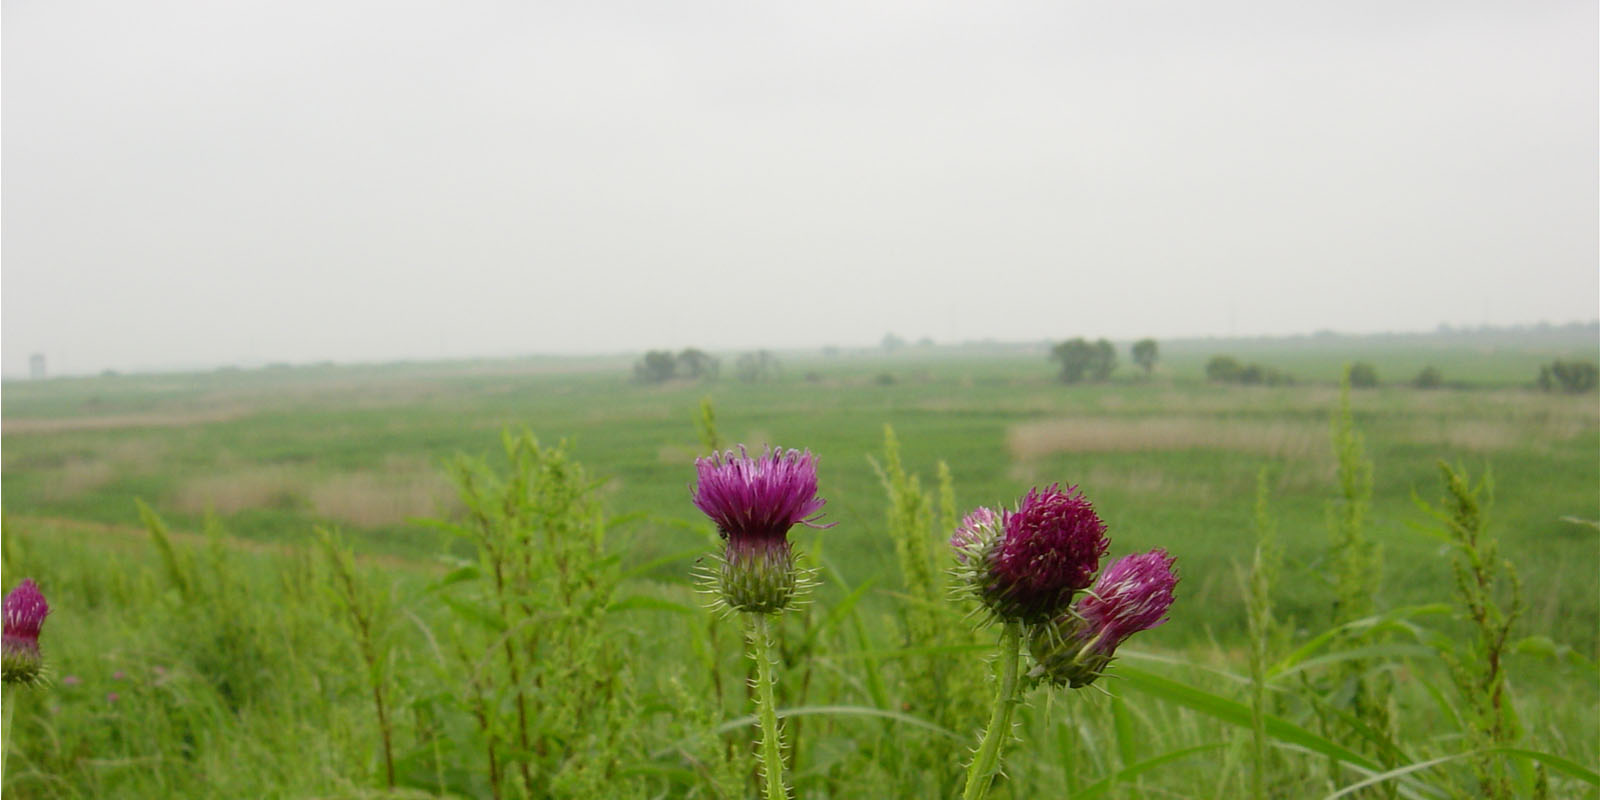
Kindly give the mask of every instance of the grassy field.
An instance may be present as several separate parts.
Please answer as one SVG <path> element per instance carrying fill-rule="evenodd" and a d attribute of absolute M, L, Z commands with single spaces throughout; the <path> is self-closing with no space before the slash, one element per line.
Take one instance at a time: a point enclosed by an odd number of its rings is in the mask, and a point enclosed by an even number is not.
<path fill-rule="evenodd" d="M 779 381 L 634 384 L 628 359 L 552 359 L 289 368 L 8 382 L 3 389 L 6 586 L 36 575 L 56 608 L 45 633 L 57 686 L 23 698 L 4 786 L 8 796 L 379 796 L 383 785 L 359 656 L 325 587 L 336 578 L 311 545 L 313 528 L 336 527 L 361 558 L 358 578 L 397 619 L 383 659 L 411 755 L 399 784 L 421 795 L 491 796 L 503 788 L 482 776 L 481 742 L 461 672 L 440 667 L 456 622 L 429 583 L 475 554 L 471 543 L 418 520 L 462 518 L 464 508 L 447 466 L 461 453 L 503 469 L 502 431 L 526 429 L 583 464 L 596 482 L 593 500 L 616 522 L 606 536 L 619 596 L 637 598 L 610 640 L 573 630 L 573 642 L 599 648 L 576 663 L 627 671 L 636 684 L 593 722 L 629 726 L 589 749 L 615 756 L 604 781 L 541 752 L 546 778 L 505 776 L 505 796 L 686 796 L 740 796 L 749 767 L 735 742 L 746 730 L 715 728 L 748 712 L 735 680 L 716 683 L 705 676 L 741 672 L 736 623 L 694 613 L 688 567 L 715 537 L 688 502 L 701 399 L 710 397 L 725 441 L 810 448 L 818 456 L 830 530 L 797 534 L 824 569 L 816 603 L 788 634 L 811 636 L 813 662 L 788 664 L 807 706 L 858 710 L 790 719 L 795 792 L 804 797 L 939 796 L 949 776 L 927 760 L 963 760 L 983 717 L 960 714 L 984 695 L 982 633 L 961 632 L 937 657 L 974 663 L 976 676 L 942 708 L 915 707 L 913 664 L 932 654 L 901 654 L 906 585 L 885 523 L 884 430 L 893 427 L 906 469 L 932 488 L 940 461 L 948 465 L 958 507 L 1008 504 L 1033 484 L 1078 484 L 1109 524 L 1113 557 L 1161 545 L 1176 555 L 1182 579 L 1171 623 L 1139 640 L 1129 667 L 1233 703 L 1249 649 L 1244 578 L 1254 554 L 1257 475 L 1264 469 L 1285 564 L 1273 590 L 1276 654 L 1287 656 L 1333 623 L 1329 524 L 1338 463 L 1329 439 L 1342 363 L 1372 362 L 1385 384 L 1351 393 L 1353 419 L 1375 471 L 1366 530 L 1382 551 L 1375 606 L 1380 611 L 1453 602 L 1452 554 L 1413 499 L 1440 500 L 1439 460 L 1494 477 L 1489 529 L 1523 580 L 1525 604 L 1512 638 L 1527 645 L 1507 660 L 1525 746 L 1595 769 L 1600 707 L 1594 663 L 1600 655 L 1600 535 L 1582 521 L 1600 519 L 1600 406 L 1595 395 L 1542 394 L 1529 388 L 1542 362 L 1597 355 L 1594 331 L 1170 342 L 1153 376 L 1125 363 L 1109 383 L 1061 386 L 1044 347 L 913 348 L 893 354 L 785 355 Z M 1239 797 L 1249 785 L 1248 732 L 1176 693 L 1131 676 L 1127 688 L 1032 696 L 998 796 L 1107 791 L 1125 796 Z M 1389 638 L 1355 644 L 1388 648 L 1378 670 L 1400 682 L 1389 743 L 1412 759 L 1464 751 L 1455 734 L 1436 735 L 1441 709 L 1462 708 L 1443 680 L 1411 680 L 1442 668 Z M 1326 795 L 1363 777 L 1281 739 L 1271 755 L 1267 796 Z M 1204 382 L 1204 361 L 1222 352 L 1295 375 L 1292 387 L 1239 387 Z M 213 574 L 212 595 L 179 586 L 140 522 L 137 499 L 163 517 L 192 574 Z M 1416 773 L 1435 782 L 1399 786 L 1408 797 L 1473 782 L 1463 761 Z M 1308 682 L 1273 712 L 1309 731 L 1322 716 Z M 1417 621 L 1449 640 L 1466 641 L 1471 626 L 1440 610 Z M 1592 786 L 1555 769 L 1552 796 L 1594 796 Z M 1442 370 L 1446 388 L 1419 391 L 1408 382 L 1425 365 Z M 951 723 L 939 734 L 860 709 Z M 1094 789 L 1099 780 L 1178 752 L 1170 760 Z M 1532 762 L 1516 762 L 1513 777 L 1533 786 Z M 1405 765 L 1367 738 L 1382 767 Z"/>

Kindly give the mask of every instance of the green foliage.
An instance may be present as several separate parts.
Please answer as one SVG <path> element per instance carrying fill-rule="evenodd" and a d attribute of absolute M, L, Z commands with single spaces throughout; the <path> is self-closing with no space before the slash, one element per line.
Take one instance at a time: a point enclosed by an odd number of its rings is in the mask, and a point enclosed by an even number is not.
<path fill-rule="evenodd" d="M 919 478 L 906 470 L 902 461 L 900 444 L 892 428 L 885 425 L 883 463 L 876 468 L 888 498 L 887 528 L 897 557 L 905 600 L 898 614 L 905 647 L 925 650 L 927 654 L 906 659 L 905 688 L 899 707 L 943 727 L 959 729 L 975 724 L 982 715 L 974 698 L 963 700 L 954 687 L 971 686 L 982 679 L 972 664 L 953 661 L 942 652 L 947 648 L 970 645 L 975 642 L 970 625 L 948 611 L 946 599 L 954 590 L 949 574 L 938 566 L 950 558 L 946 542 L 955 525 L 951 522 L 956 516 L 953 484 L 947 464 L 939 464 L 939 520 L 934 520 L 935 497 L 923 489 Z M 955 787 L 960 765 L 959 746 L 949 741 L 932 742 L 918 762 L 947 792 Z"/>
<path fill-rule="evenodd" d="M 1147 375 L 1151 373 L 1159 359 L 1159 347 L 1157 341 L 1151 338 L 1146 338 L 1133 343 L 1131 350 L 1132 360 L 1141 367 Z"/>
<path fill-rule="evenodd" d="M 325 587 L 349 624 L 354 646 L 364 666 L 374 704 L 384 763 L 385 785 L 392 790 L 395 785 L 395 771 L 393 751 L 393 731 L 385 701 L 390 693 L 391 649 L 393 630 L 390 607 L 382 593 L 373 590 L 364 576 L 358 573 L 353 552 L 331 531 L 320 527 L 315 534 L 329 566 L 332 585 Z"/>
<path fill-rule="evenodd" d="M 721 452 L 724 448 L 724 443 L 717 429 L 715 408 L 711 397 L 707 395 L 701 399 L 695 419 L 695 423 L 703 446 L 707 452 L 712 453 Z"/>
<path fill-rule="evenodd" d="M 1328 524 L 1332 537 L 1331 561 L 1334 594 L 1333 623 L 1341 626 L 1372 615 L 1382 577 L 1381 551 L 1367 529 L 1373 483 L 1373 464 L 1366 455 L 1363 437 L 1356 431 L 1350 401 L 1352 367 L 1341 384 L 1338 409 L 1332 419 L 1331 436 L 1337 467 L 1338 494 L 1328 508 Z M 1341 723 L 1347 727 L 1368 728 L 1388 735 L 1393 716 L 1389 705 L 1392 677 L 1386 673 L 1370 673 L 1365 659 L 1353 659 L 1339 665 L 1331 674 L 1331 691 L 1325 701 L 1335 714 L 1333 719 L 1326 712 L 1320 717 L 1326 731 Z M 1345 628 L 1336 640 L 1336 647 L 1349 650 L 1372 640 L 1375 634 Z M 1380 748 L 1377 753 L 1387 766 L 1393 766 L 1392 758 Z M 1339 710 L 1346 709 L 1353 719 L 1335 721 Z"/>
<path fill-rule="evenodd" d="M 776 355 L 766 349 L 742 354 L 735 363 L 735 375 L 739 381 L 747 384 L 775 382 L 782 377 L 781 363 Z"/>
<path fill-rule="evenodd" d="M 1291 375 L 1274 368 L 1253 363 L 1245 364 L 1230 356 L 1220 355 L 1211 358 L 1204 367 L 1207 379 L 1215 382 L 1251 385 L 1285 386 L 1294 384 L 1295 380 Z"/>
<path fill-rule="evenodd" d="M 704 351 L 693 347 L 682 350 L 676 357 L 676 372 L 694 380 L 715 380 L 720 370 L 720 361 Z"/>
<path fill-rule="evenodd" d="M 1430 365 L 1423 368 L 1416 376 L 1413 381 L 1413 385 L 1417 388 L 1422 389 L 1436 389 L 1443 385 L 1443 376 L 1441 371 L 1437 368 Z"/>
<path fill-rule="evenodd" d="M 1256 545 L 1248 575 L 1246 601 L 1250 649 L 1249 667 L 1252 687 L 1251 702 L 1252 741 L 1251 794 L 1257 800 L 1266 797 L 1268 762 L 1266 719 L 1268 714 L 1267 679 L 1268 660 L 1275 643 L 1275 626 L 1272 608 L 1272 589 L 1281 569 L 1282 551 L 1277 539 L 1276 522 L 1271 513 L 1270 500 L 1269 470 L 1263 467 L 1257 474 L 1255 514 Z"/>
<path fill-rule="evenodd" d="M 1368 362 L 1353 362 L 1347 369 L 1347 375 L 1346 379 L 1352 388 L 1373 388 L 1379 385 L 1378 374 L 1376 368 Z"/>
<path fill-rule="evenodd" d="M 1512 565 L 1499 557 L 1497 541 L 1486 532 L 1486 512 L 1492 489 L 1487 475 L 1474 486 L 1463 470 L 1439 463 L 1447 497 L 1439 509 L 1418 500 L 1419 505 L 1440 523 L 1444 537 L 1452 546 L 1457 601 L 1461 615 L 1475 635 L 1464 653 L 1443 636 L 1434 641 L 1466 706 L 1463 721 L 1470 747 L 1482 751 L 1514 744 L 1522 733 L 1511 702 L 1506 667 L 1512 627 L 1523 610 L 1522 586 Z M 1477 797 L 1497 799 L 1516 797 L 1503 760 L 1485 752 L 1474 759 Z"/>
<path fill-rule="evenodd" d="M 1600 383 L 1600 367 L 1593 361 L 1557 360 L 1541 367 L 1537 382 L 1540 389 L 1547 392 L 1559 390 L 1567 393 L 1578 394 L 1594 391 Z"/>
<path fill-rule="evenodd" d="M 1105 381 L 1116 367 L 1116 351 L 1112 344 L 1103 338 L 1092 343 L 1080 337 L 1057 344 L 1052 350 L 1050 357 L 1060 365 L 1060 380 L 1065 383 L 1077 383 L 1086 379 Z"/>
<path fill-rule="evenodd" d="M 647 383 L 661 383 L 672 379 L 677 373 L 677 360 L 672 352 L 667 350 L 650 350 L 634 365 L 634 377 L 636 381 Z"/>
<path fill-rule="evenodd" d="M 1244 367 L 1238 360 L 1230 356 L 1218 355 L 1213 357 L 1206 363 L 1205 373 L 1208 380 L 1219 382 L 1237 382 Z"/>
<path fill-rule="evenodd" d="M 529 433 L 505 434 L 502 441 L 507 467 L 503 472 L 482 461 L 459 457 L 452 468 L 468 518 L 464 524 L 441 523 L 477 549 L 477 567 L 465 567 L 437 587 L 437 595 L 458 617 L 449 632 L 461 680 L 454 695 L 455 706 L 474 718 L 491 793 L 546 793 L 553 797 L 591 797 L 607 786 L 620 791 L 637 782 L 617 777 L 624 763 L 639 756 L 635 731 L 627 724 L 633 706 L 632 666 L 625 657 L 627 639 L 606 635 L 603 624 L 619 578 L 616 562 L 605 550 L 606 521 L 593 496 L 597 487 L 568 455 L 566 445 L 545 448 Z"/>

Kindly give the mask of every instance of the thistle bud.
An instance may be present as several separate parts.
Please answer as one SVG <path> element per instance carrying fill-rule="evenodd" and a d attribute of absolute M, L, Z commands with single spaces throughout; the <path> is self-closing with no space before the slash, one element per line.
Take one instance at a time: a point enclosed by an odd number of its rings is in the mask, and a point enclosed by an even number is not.
<path fill-rule="evenodd" d="M 1075 592 L 1088 587 L 1108 546 L 1104 525 L 1089 502 L 1073 486 L 1064 491 L 1055 484 L 1044 490 L 1031 489 L 1014 510 L 997 515 L 985 508 L 970 513 L 951 540 L 962 566 L 958 572 L 996 619 L 1033 624 L 1048 620 L 1068 606 Z"/>
<path fill-rule="evenodd" d="M 958 561 L 963 565 L 983 560 L 987 551 L 1000 537 L 1003 526 L 1003 519 L 1002 515 L 986 507 L 979 507 L 966 515 L 949 541 Z"/>
<path fill-rule="evenodd" d="M 796 523 L 819 528 L 832 527 L 816 522 L 826 501 L 816 496 L 818 481 L 814 456 L 807 451 L 767 449 L 760 457 L 751 458 L 741 446 L 738 456 L 732 450 L 696 460 L 698 482 L 693 491 L 693 504 L 714 521 L 725 544 L 723 558 L 713 581 L 722 600 L 734 610 L 756 613 L 778 613 L 791 603 L 803 581 L 787 533 Z"/>
<path fill-rule="evenodd" d="M 1148 553 L 1126 556 L 1110 566 L 1071 610 L 1034 629 L 1030 637 L 1030 649 L 1037 664 L 1029 674 L 1047 679 L 1054 684 L 1079 688 L 1091 683 L 1103 674 L 1121 643 L 1134 633 L 1162 625 L 1173 600 L 1173 592 L 1177 579 L 1172 569 L 1173 559 L 1165 550 L 1157 548 Z"/>
<path fill-rule="evenodd" d="M 26 579 L 5 597 L 0 606 L 0 613 L 3 617 L 3 637 L 0 641 L 0 664 L 4 684 L 34 685 L 40 681 L 43 673 L 43 663 L 38 640 L 41 628 L 49 609 L 44 597 L 32 579 Z"/>

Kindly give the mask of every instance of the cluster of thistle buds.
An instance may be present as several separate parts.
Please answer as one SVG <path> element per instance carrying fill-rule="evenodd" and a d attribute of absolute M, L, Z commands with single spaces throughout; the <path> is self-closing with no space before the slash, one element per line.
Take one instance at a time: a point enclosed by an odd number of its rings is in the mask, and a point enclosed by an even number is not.
<path fill-rule="evenodd" d="M 1056 685 L 1080 688 L 1102 676 L 1120 644 L 1131 634 L 1161 625 L 1171 605 L 1176 578 L 1171 557 L 1162 549 L 1124 557 L 1098 575 L 1101 559 L 1109 549 L 1106 527 L 1088 500 L 1072 486 L 1063 491 L 1057 483 L 1044 490 L 1031 489 L 1015 509 L 998 511 L 981 507 L 968 514 L 951 538 L 961 581 L 981 603 L 990 620 L 1019 625 L 1025 630 L 1035 664 L 1029 675 Z"/>
<path fill-rule="evenodd" d="M 27 579 L 5 596 L 0 606 L 3 611 L 3 638 L 0 642 L 0 662 L 4 685 L 32 686 L 43 682 L 44 666 L 39 643 L 39 637 L 42 625 L 50 609 L 38 587 L 32 579 Z"/>
<path fill-rule="evenodd" d="M 715 523 L 725 548 L 718 565 L 707 577 L 712 590 L 727 608 L 744 613 L 775 614 L 790 606 L 810 586 L 810 571 L 799 568 L 787 533 L 797 524 L 820 529 L 833 526 L 817 522 L 825 501 L 817 496 L 816 458 L 809 452 L 768 448 L 760 455 L 752 458 L 741 445 L 737 454 L 731 450 L 696 460 L 697 482 L 692 491 L 694 505 Z"/>

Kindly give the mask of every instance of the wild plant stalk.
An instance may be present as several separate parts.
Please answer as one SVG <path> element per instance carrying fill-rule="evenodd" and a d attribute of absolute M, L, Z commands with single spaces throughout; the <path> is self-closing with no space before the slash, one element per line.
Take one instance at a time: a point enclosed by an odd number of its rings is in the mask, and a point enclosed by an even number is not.
<path fill-rule="evenodd" d="M 1005 741 L 1011 737 L 1011 720 L 1018 698 L 1018 679 L 1021 644 L 1021 625 L 1008 621 L 1003 628 L 995 666 L 996 691 L 990 718 L 983 737 L 967 771 L 962 800 L 980 800 L 987 796 L 995 775 L 1000 771 L 1001 757 Z"/>
<path fill-rule="evenodd" d="M 784 778 L 784 763 L 781 751 L 781 732 L 776 714 L 773 686 L 771 645 L 766 614 L 750 613 L 745 615 L 749 622 L 750 656 L 757 668 L 756 688 L 757 694 L 756 701 L 761 739 L 760 746 L 762 769 L 767 800 L 787 800 Z"/>
<path fill-rule="evenodd" d="M 886 525 L 895 549 L 903 590 L 911 599 L 898 613 L 905 646 L 934 649 L 977 643 L 970 626 L 958 624 L 944 611 L 942 598 L 961 593 L 960 582 L 950 571 L 937 568 L 933 543 L 947 539 L 960 523 L 950 468 L 945 462 L 938 462 L 938 494 L 923 488 L 919 477 L 906 471 L 898 439 L 891 426 L 884 426 L 883 463 L 871 462 L 886 492 Z M 983 716 L 982 701 L 972 694 L 954 691 L 952 687 L 977 685 L 984 680 L 982 665 L 954 660 L 939 652 L 905 659 L 906 690 L 902 700 L 904 708 L 950 730 L 968 728 Z M 904 750 L 916 754 L 916 766 L 948 796 L 962 781 L 960 743 L 940 738 Z"/>
<path fill-rule="evenodd" d="M 365 664 L 381 738 L 387 788 L 392 790 L 396 784 L 392 741 L 393 734 L 386 706 L 386 690 L 388 660 L 387 639 L 382 628 L 384 622 L 382 604 L 357 573 L 353 553 L 338 541 L 334 533 L 319 527 L 316 534 L 332 570 L 334 598 L 345 612 L 355 638 L 356 649 Z"/>
<path fill-rule="evenodd" d="M 1455 556 L 1452 562 L 1458 603 L 1474 634 L 1469 654 L 1464 658 L 1445 646 L 1439 651 L 1470 713 L 1466 720 L 1468 743 L 1476 750 L 1513 745 L 1520 735 L 1510 701 L 1504 661 L 1509 648 L 1509 634 L 1523 608 L 1521 584 L 1512 565 L 1499 557 L 1496 539 L 1487 533 L 1485 517 L 1492 493 L 1492 481 L 1487 475 L 1473 486 L 1465 472 L 1442 462 L 1438 465 L 1447 491 L 1443 508 L 1437 509 L 1418 499 L 1418 504 L 1442 523 L 1446 539 L 1452 544 Z M 1491 753 L 1474 757 L 1474 772 L 1478 785 L 1477 796 L 1491 800 L 1513 797 L 1513 786 L 1500 758 Z M 1501 606 L 1498 596 L 1509 595 L 1506 607 Z"/>
<path fill-rule="evenodd" d="M 1328 508 L 1328 525 L 1332 535 L 1332 556 L 1334 567 L 1334 595 L 1333 624 L 1339 626 L 1373 615 L 1383 567 L 1380 547 L 1371 540 L 1366 526 L 1373 490 L 1373 462 L 1366 456 L 1363 438 L 1355 427 L 1351 405 L 1351 365 L 1346 365 L 1341 379 L 1339 405 L 1331 423 L 1331 441 L 1337 464 L 1338 495 Z M 1356 721 L 1388 735 L 1396 722 L 1388 707 L 1392 678 L 1385 673 L 1375 677 L 1368 673 L 1369 659 L 1355 659 L 1344 662 L 1333 671 L 1334 692 L 1350 687 L 1350 710 Z M 1339 635 L 1337 647 L 1346 648 L 1356 646 L 1365 633 L 1346 632 Z M 1387 766 L 1394 766 L 1393 755 L 1385 748 L 1368 749 Z M 1331 730 L 1327 719 L 1322 719 L 1324 730 Z M 1392 795 L 1392 784 L 1383 789 Z"/>
<path fill-rule="evenodd" d="M 1249 576 L 1249 590 L 1247 594 L 1247 610 L 1251 649 L 1249 662 L 1252 687 L 1252 764 L 1251 787 L 1252 797 L 1259 800 L 1266 797 L 1267 747 L 1266 719 L 1267 713 L 1266 673 L 1273 628 L 1273 617 L 1271 591 L 1281 564 L 1281 551 L 1276 538 L 1276 524 L 1269 507 L 1269 470 L 1264 468 L 1258 472 L 1254 520 L 1257 540 Z"/>
<path fill-rule="evenodd" d="M 702 444 L 708 452 L 719 452 L 723 449 L 723 441 L 718 431 L 714 405 L 711 397 L 707 395 L 702 398 L 695 420 L 697 430 L 700 436 Z"/>
<path fill-rule="evenodd" d="M 4 687 L 0 702 L 3 702 L 3 730 L 0 730 L 0 736 L 4 736 L 0 743 L 0 786 L 4 785 L 5 762 L 8 756 L 12 741 L 11 735 L 13 718 L 17 699 L 20 692 L 8 685 Z"/>

